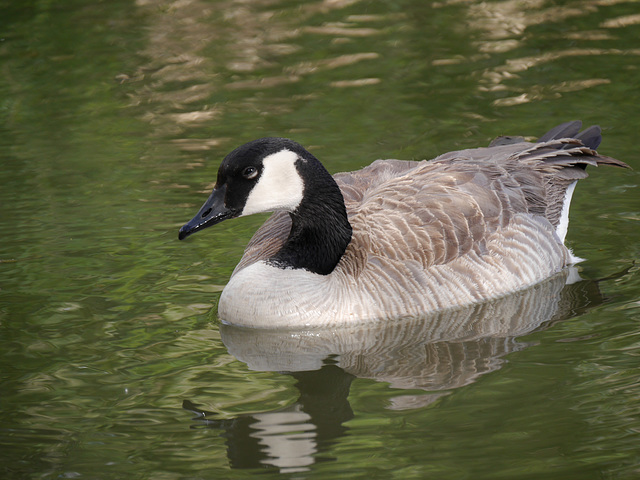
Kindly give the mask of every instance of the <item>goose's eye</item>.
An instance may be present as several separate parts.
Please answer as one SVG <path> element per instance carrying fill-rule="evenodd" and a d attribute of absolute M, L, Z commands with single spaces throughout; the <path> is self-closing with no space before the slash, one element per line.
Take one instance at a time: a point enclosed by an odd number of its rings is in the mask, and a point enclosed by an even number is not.
<path fill-rule="evenodd" d="M 254 167 L 250 166 L 245 168 L 242 172 L 242 176 L 247 179 L 251 179 L 255 178 L 258 174 L 258 169 Z"/>

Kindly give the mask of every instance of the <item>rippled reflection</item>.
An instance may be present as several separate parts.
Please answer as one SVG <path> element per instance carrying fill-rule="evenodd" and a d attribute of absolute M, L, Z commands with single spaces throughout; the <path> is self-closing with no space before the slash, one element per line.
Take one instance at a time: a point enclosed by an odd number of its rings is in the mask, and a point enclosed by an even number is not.
<path fill-rule="evenodd" d="M 265 113 L 263 102 L 251 97 L 255 93 L 299 84 L 330 70 L 338 70 L 341 78 L 329 80 L 326 85 L 333 88 L 368 88 L 385 82 L 386 78 L 370 73 L 386 71 L 387 57 L 403 50 L 388 49 L 402 37 L 389 30 L 394 25 L 409 25 L 412 17 L 425 7 L 407 4 L 402 12 L 349 14 L 349 8 L 359 0 L 305 2 L 289 5 L 284 2 L 259 0 L 236 2 L 137 0 L 136 4 L 147 19 L 147 42 L 140 54 L 143 59 L 137 71 L 119 74 L 118 80 L 140 85 L 131 96 L 131 105 L 145 106 L 142 118 L 154 126 L 156 137 L 176 136 L 172 141 L 180 148 L 191 151 L 206 150 L 230 140 L 226 138 L 204 139 L 188 138 L 190 130 L 221 122 L 237 108 L 255 108 L 258 115 L 289 113 L 294 106 L 290 98 L 272 102 Z M 601 6 L 622 2 L 595 0 L 558 5 L 540 0 L 505 0 L 493 2 L 474 2 L 448 0 L 431 4 L 432 9 L 456 7 L 463 13 L 459 25 L 473 32 L 464 40 L 471 49 L 466 55 L 440 56 L 425 59 L 435 68 L 465 63 L 490 63 L 477 71 L 477 90 L 500 96 L 491 102 L 494 107 L 501 108 L 561 97 L 564 93 L 595 88 L 612 82 L 606 75 L 593 75 L 593 70 L 585 71 L 583 78 L 576 78 L 576 69 L 568 68 L 573 76 L 562 83 L 535 82 L 531 85 L 515 81 L 527 70 L 575 58 L 640 55 L 640 48 L 604 48 L 602 42 L 615 39 L 615 30 L 640 23 L 637 13 L 600 21 L 597 29 L 583 30 L 562 26 L 561 22 L 596 14 Z M 550 48 L 530 49 L 532 27 L 559 24 Z M 346 10 L 341 19 L 314 24 L 315 16 Z M 364 76 L 353 66 L 368 61 L 372 66 Z M 226 92 L 246 92 L 237 104 L 228 98 Z M 348 46 L 348 52 L 332 51 L 336 45 Z M 411 59 L 416 53 L 410 44 L 406 53 Z M 312 87 L 304 95 L 316 95 Z"/>
<path fill-rule="evenodd" d="M 497 107 L 507 107 L 544 99 L 561 97 L 561 93 L 587 89 L 610 83 L 610 78 L 594 78 L 592 69 L 585 73 L 586 78 L 550 85 L 535 85 L 531 88 L 510 86 L 510 81 L 516 79 L 520 73 L 538 66 L 575 57 L 622 55 L 640 55 L 640 49 L 630 48 L 624 50 L 603 48 L 598 43 L 586 48 L 573 48 L 575 40 L 599 42 L 616 38 L 609 30 L 640 24 L 640 15 L 633 14 L 607 20 L 600 23 L 599 30 L 573 31 L 570 27 L 562 28 L 552 48 L 544 49 L 534 55 L 509 57 L 503 64 L 483 70 L 479 80 L 479 90 L 491 92 L 507 91 L 515 95 L 495 100 L 492 104 Z M 559 24 L 567 19 L 595 14 L 604 2 L 596 0 L 558 5 L 540 0 L 502 0 L 504 1 L 469 3 L 466 12 L 466 23 L 480 35 L 473 43 L 478 53 L 467 60 L 473 61 L 498 55 L 524 48 L 531 39 L 526 30 L 532 27 L 545 24 Z M 437 59 L 433 65 L 443 65 L 461 62 L 459 59 Z M 460 3 L 456 0 L 451 0 L 441 5 Z M 613 0 L 607 5 L 624 2 Z"/>
<path fill-rule="evenodd" d="M 285 472 L 305 470 L 326 447 L 347 432 L 346 423 L 353 415 L 348 399 L 350 385 L 354 378 L 365 378 L 387 383 L 392 389 L 409 390 L 390 399 L 389 409 L 400 410 L 424 407 L 453 390 L 472 383 L 481 376 L 500 368 L 505 355 L 525 348 L 527 343 L 516 339 L 544 325 L 571 317 L 602 301 L 597 283 L 581 281 L 567 285 L 567 280 L 577 277 L 575 270 L 569 270 L 528 290 L 495 301 L 415 319 L 408 319 L 391 324 L 303 331 L 277 331 L 221 326 L 221 337 L 229 352 L 253 370 L 287 372 L 297 380 L 298 400 L 286 408 L 218 421 L 214 413 L 202 410 L 187 399 L 183 407 L 196 413 L 197 425 L 225 430 L 231 466 L 239 467 L 274 466 Z"/>
<path fill-rule="evenodd" d="M 132 105 L 150 104 L 143 118 L 156 127 L 156 136 L 180 135 L 190 128 L 217 121 L 229 107 L 228 102 L 215 101 L 216 94 L 228 90 L 262 90 L 298 82 L 306 77 L 323 71 L 347 67 L 359 62 L 378 59 L 378 52 L 367 51 L 333 56 L 291 64 L 285 59 L 300 50 L 299 39 L 302 35 L 333 37 L 337 43 L 348 42 L 350 38 L 360 38 L 378 35 L 382 31 L 366 24 L 373 22 L 398 20 L 403 15 L 395 13 L 387 15 L 350 15 L 342 22 L 331 22 L 320 25 L 304 25 L 305 21 L 315 14 L 346 8 L 358 0 L 310 2 L 292 6 L 281 6 L 276 2 L 255 0 L 244 2 L 224 1 L 213 3 L 200 0 L 168 2 L 164 0 L 137 0 L 136 5 L 144 11 L 148 21 L 148 39 L 145 49 L 139 53 L 148 60 L 133 73 L 118 75 L 120 82 L 134 82 L 142 85 L 131 98 Z M 330 83 L 335 87 L 364 86 L 379 83 L 377 78 L 346 78 Z M 196 148 L 192 139 L 188 144 L 192 150 Z M 207 149 L 208 143 L 200 144 L 200 149 Z M 213 56 L 209 54 L 212 49 L 217 53 Z"/>

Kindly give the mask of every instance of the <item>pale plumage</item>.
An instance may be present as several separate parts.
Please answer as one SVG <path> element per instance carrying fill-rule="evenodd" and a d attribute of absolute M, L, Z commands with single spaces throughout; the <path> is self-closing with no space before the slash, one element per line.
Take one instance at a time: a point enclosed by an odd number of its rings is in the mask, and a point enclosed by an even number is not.
<path fill-rule="evenodd" d="M 239 148 L 223 161 L 215 191 L 196 217 L 181 230 L 181 237 L 224 219 L 243 215 L 246 199 L 258 190 L 241 177 L 250 167 L 260 170 L 255 182 L 283 192 L 274 168 L 261 162 L 270 155 L 279 161 L 267 161 L 268 165 L 283 164 L 289 156 L 300 175 L 304 189 L 296 200 L 270 209 L 279 210 L 256 232 L 222 294 L 219 305 L 219 317 L 227 323 L 268 328 L 283 327 L 328 326 L 412 316 L 480 302 L 526 288 L 553 275 L 572 262 L 572 254 L 563 244 L 568 222 L 568 205 L 575 181 L 587 176 L 583 166 L 602 164 L 627 166 L 621 162 L 595 153 L 600 137 L 599 128 L 592 127 L 579 134 L 579 121 L 559 126 L 533 144 L 505 137 L 489 147 L 448 153 L 430 161 L 379 160 L 362 170 L 333 176 L 341 194 L 331 195 L 331 178 L 322 180 L 324 169 L 318 169 L 319 162 L 299 145 L 284 139 L 263 139 Z M 220 209 L 211 214 L 212 198 L 216 196 Z M 261 176 L 271 168 L 268 182 Z"/>

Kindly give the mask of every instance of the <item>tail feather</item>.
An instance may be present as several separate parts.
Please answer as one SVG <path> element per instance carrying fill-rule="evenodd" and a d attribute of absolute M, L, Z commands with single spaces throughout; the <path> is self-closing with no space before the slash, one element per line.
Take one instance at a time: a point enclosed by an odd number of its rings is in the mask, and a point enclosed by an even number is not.
<path fill-rule="evenodd" d="M 538 142 L 541 143 L 553 140 L 564 138 L 575 138 L 582 126 L 582 121 L 576 120 L 561 124 L 553 128 L 539 138 Z"/>
<path fill-rule="evenodd" d="M 616 159 L 599 154 L 596 150 L 602 141 L 602 131 L 598 125 L 593 125 L 580 132 L 582 121 L 572 121 L 556 126 L 540 137 L 536 145 L 540 148 L 548 148 L 549 154 L 545 161 L 546 165 L 577 166 L 584 168 L 588 165 L 607 165 L 625 168 L 630 168 L 627 164 Z M 557 145 L 555 141 L 562 141 L 564 145 Z M 558 152 L 559 148 L 565 152 Z M 539 144 L 549 144 L 543 146 Z M 570 156 L 565 155 L 570 152 Z"/>
<path fill-rule="evenodd" d="M 574 188 L 578 180 L 589 176 L 585 170 L 587 166 L 609 165 L 625 168 L 630 168 L 627 164 L 616 159 L 599 154 L 596 150 L 602 140 L 600 126 L 591 126 L 580 132 L 581 121 L 572 121 L 557 126 L 550 130 L 539 139 L 537 143 L 515 155 L 519 160 L 535 162 L 535 169 L 547 176 L 546 193 L 544 203 L 545 216 L 555 228 L 559 238 L 563 241 L 567 232 L 569 220 L 569 206 Z"/>
<path fill-rule="evenodd" d="M 601 133 L 601 129 L 598 125 L 593 125 L 579 133 L 574 137 L 582 142 L 583 144 L 591 149 L 596 150 L 600 144 L 602 139 Z"/>

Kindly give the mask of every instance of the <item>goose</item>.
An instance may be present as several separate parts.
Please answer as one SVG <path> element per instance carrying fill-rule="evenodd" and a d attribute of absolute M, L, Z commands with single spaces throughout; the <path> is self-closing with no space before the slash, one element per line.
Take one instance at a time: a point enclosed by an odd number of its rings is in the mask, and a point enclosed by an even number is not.
<path fill-rule="evenodd" d="M 212 193 L 194 217 L 179 230 L 179 239 L 228 219 L 264 212 L 275 212 L 255 233 L 218 300 L 218 318 L 225 324 L 259 328 L 293 328 L 336 327 L 368 322 L 392 321 L 480 303 L 531 287 L 559 272 L 578 260 L 564 242 L 567 233 L 570 201 L 577 181 L 587 177 L 586 166 L 608 165 L 629 168 L 624 162 L 596 153 L 602 135 L 598 125 L 582 130 L 580 120 L 558 125 L 531 144 L 520 137 L 499 137 L 487 147 L 448 152 L 429 161 L 377 160 L 361 170 L 331 175 L 314 155 L 293 140 L 275 137 L 260 138 L 236 148 L 222 160 Z"/>

